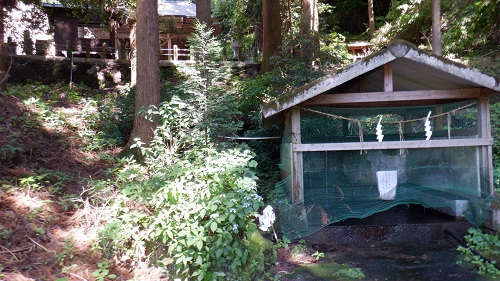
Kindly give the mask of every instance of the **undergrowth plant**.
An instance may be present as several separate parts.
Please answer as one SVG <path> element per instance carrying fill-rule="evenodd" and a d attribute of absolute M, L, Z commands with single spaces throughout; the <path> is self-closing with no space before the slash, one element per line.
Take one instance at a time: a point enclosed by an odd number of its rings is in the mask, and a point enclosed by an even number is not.
<path fill-rule="evenodd" d="M 146 108 L 143 112 L 157 115 L 159 122 L 153 141 L 148 145 L 138 142 L 134 145 L 140 149 L 144 158 L 140 163 L 129 157 L 120 170 L 116 171 L 116 180 L 103 183 L 117 187 L 119 191 L 108 210 L 107 223 L 99 235 L 98 244 L 104 254 L 133 262 L 147 261 L 151 264 L 165 269 L 170 276 L 190 280 L 251 280 L 264 277 L 265 269 L 272 265 L 274 247 L 262 239 L 257 238 L 258 231 L 255 223 L 258 209 L 263 205 L 262 198 L 257 193 L 255 170 L 257 163 L 247 145 L 231 143 L 220 143 L 216 141 L 219 134 L 234 134 L 239 128 L 239 123 L 234 117 L 230 99 L 221 99 L 227 95 L 225 75 L 217 69 L 206 46 L 217 45 L 212 39 L 208 41 L 206 27 L 196 26 L 197 37 L 191 41 L 197 62 L 194 67 L 183 71 L 190 74 L 167 102 L 162 103 L 159 108 Z"/>
<path fill-rule="evenodd" d="M 254 170 L 256 162 L 251 160 L 250 152 L 241 147 L 219 151 L 213 148 L 189 151 L 189 157 L 182 157 L 171 163 L 164 163 L 148 167 L 132 162 L 118 174 L 118 183 L 122 188 L 121 194 L 117 197 L 112 209 L 113 219 L 109 221 L 100 237 L 100 247 L 114 250 L 113 254 L 124 255 L 138 260 L 146 258 L 152 263 L 172 270 L 174 275 L 201 280 L 205 278 L 212 279 L 229 275 L 240 276 L 248 262 L 257 262 L 249 256 L 250 250 L 244 245 L 256 230 L 255 220 L 258 208 L 263 205 L 261 197 L 256 194 L 256 188 Z M 145 152 L 146 158 L 150 157 L 151 153 Z"/>
<path fill-rule="evenodd" d="M 464 263 L 473 265 L 477 270 L 479 274 L 493 276 L 495 279 L 500 278 L 500 271 L 498 263 L 500 260 L 500 238 L 497 233 L 493 234 L 484 233 L 481 229 L 475 228 L 470 228 L 467 235 L 464 238 L 468 246 L 459 246 L 458 250 L 461 254 L 461 259 L 458 263 Z"/>

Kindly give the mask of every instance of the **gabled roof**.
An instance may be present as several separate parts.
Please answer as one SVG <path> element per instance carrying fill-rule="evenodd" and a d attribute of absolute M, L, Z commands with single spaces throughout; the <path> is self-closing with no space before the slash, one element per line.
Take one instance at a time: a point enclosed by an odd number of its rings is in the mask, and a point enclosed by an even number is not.
<path fill-rule="evenodd" d="M 445 90 L 469 88 L 473 87 L 478 88 L 484 87 L 500 93 L 500 79 L 485 74 L 437 55 L 419 49 L 414 45 L 402 40 L 396 40 L 381 50 L 361 60 L 356 62 L 334 74 L 319 79 L 303 86 L 288 94 L 283 95 L 261 106 L 261 110 L 264 121 L 269 121 L 285 110 L 321 94 L 358 93 L 358 82 L 363 78 L 366 92 L 383 92 L 383 81 L 382 66 L 391 62 L 393 79 L 393 91 L 434 90 Z"/>
<path fill-rule="evenodd" d="M 196 4 L 190 1 L 186 0 L 174 1 L 176 0 L 158 0 L 158 13 L 163 16 L 183 16 L 195 18 L 196 14 Z"/>
<path fill-rule="evenodd" d="M 196 4 L 191 1 L 187 0 L 158 0 L 158 14 L 162 16 L 183 16 L 195 18 L 196 14 Z M 43 7 L 52 8 L 70 8 L 60 3 L 58 0 L 47 0 L 42 5 Z"/>

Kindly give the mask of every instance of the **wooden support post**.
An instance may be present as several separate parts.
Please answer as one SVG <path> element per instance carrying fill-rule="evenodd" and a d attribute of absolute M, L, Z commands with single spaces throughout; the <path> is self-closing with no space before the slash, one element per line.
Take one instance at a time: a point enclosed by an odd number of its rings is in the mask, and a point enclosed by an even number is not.
<path fill-rule="evenodd" d="M 443 116 L 439 116 L 435 118 L 435 122 L 434 124 L 435 128 L 434 131 L 438 131 L 443 130 Z M 441 106 L 437 106 L 436 108 L 435 115 L 438 115 L 443 113 L 443 107 Z"/>
<path fill-rule="evenodd" d="M 119 41 L 119 60 L 125 60 L 126 58 L 126 54 L 125 56 L 126 50 L 125 42 L 123 41 Z"/>
<path fill-rule="evenodd" d="M 91 53 L 91 44 L 90 40 L 85 40 L 85 46 L 86 58 L 87 60 L 90 59 Z"/>
<path fill-rule="evenodd" d="M 302 152 L 293 151 L 293 168 L 292 172 L 293 182 L 293 186 L 292 201 L 294 204 L 303 203 L 304 201 L 303 178 L 303 157 Z M 296 107 L 292 107 L 291 112 L 291 122 L 292 144 L 300 144 L 301 142 L 300 112 L 300 108 Z"/>
<path fill-rule="evenodd" d="M 66 40 L 66 47 L 67 57 L 70 58 L 72 57 L 72 49 L 71 42 L 70 40 Z"/>
<path fill-rule="evenodd" d="M 173 47 L 173 54 L 174 52 L 173 56 L 173 60 L 176 61 L 178 60 L 178 47 L 179 46 L 175 45 Z"/>
<path fill-rule="evenodd" d="M 167 38 L 168 41 L 167 42 L 167 50 L 168 48 L 167 55 L 167 60 L 171 60 L 172 58 L 172 39 L 169 34 Z"/>
<path fill-rule="evenodd" d="M 392 92 L 393 90 L 393 80 L 392 69 L 392 65 L 390 62 L 383 65 L 383 86 L 384 92 Z"/>
<path fill-rule="evenodd" d="M 412 124 L 409 122 L 405 122 L 404 125 L 404 132 L 407 134 L 411 134 L 413 132 L 412 128 Z M 412 114 L 410 113 L 406 113 L 405 116 L 405 120 L 412 120 Z"/>
<path fill-rule="evenodd" d="M 238 51 L 238 56 L 237 60 L 239 61 L 243 61 L 244 60 L 243 57 L 243 48 L 240 46 L 238 46 L 237 53 Z"/>
<path fill-rule="evenodd" d="M 494 195 L 493 167 L 492 154 L 492 145 L 480 147 L 480 170 L 483 173 L 480 173 L 480 177 L 485 178 L 488 185 L 488 192 L 490 196 Z M 491 125 L 490 116 L 489 97 L 483 97 L 478 100 L 478 130 L 479 138 L 491 138 Z"/>
<path fill-rule="evenodd" d="M 107 45 L 104 41 L 104 43 L 102 43 L 102 59 L 107 59 L 107 55 L 108 51 L 107 49 Z"/>

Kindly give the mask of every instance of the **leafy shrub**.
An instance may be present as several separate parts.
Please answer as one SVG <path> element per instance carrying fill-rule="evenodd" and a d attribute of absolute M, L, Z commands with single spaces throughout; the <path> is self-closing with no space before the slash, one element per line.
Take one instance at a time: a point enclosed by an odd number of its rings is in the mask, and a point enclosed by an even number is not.
<path fill-rule="evenodd" d="M 112 248 L 117 254 L 126 255 L 136 259 L 147 258 L 152 262 L 160 266 L 172 267 L 172 258 L 176 275 L 201 279 L 240 273 L 249 260 L 248 240 L 256 230 L 255 219 L 258 208 L 262 206 L 261 197 L 256 194 L 255 175 L 253 171 L 257 162 L 251 160 L 250 152 L 240 147 L 223 151 L 211 149 L 189 152 L 190 157 L 178 160 L 170 164 L 160 163 L 147 167 L 132 163 L 118 176 L 119 184 L 124 187 L 113 208 L 113 219 L 109 221 L 101 235 L 100 245 L 104 248 Z M 154 147 L 146 153 L 147 159 L 155 161 L 160 158 Z M 251 262 L 262 263 L 258 260 Z"/>
<path fill-rule="evenodd" d="M 85 149 L 89 151 L 100 150 L 106 148 L 115 148 L 124 141 L 115 118 L 114 108 L 112 103 L 100 100 L 89 98 L 82 101 L 83 105 L 82 116 L 83 123 L 79 133 L 86 143 Z"/>
<path fill-rule="evenodd" d="M 496 234 L 491 234 L 483 233 L 479 228 L 470 228 L 467 235 L 464 238 L 467 244 L 467 247 L 459 246 L 458 250 L 461 254 L 461 260 L 457 263 L 467 263 L 476 267 L 479 273 L 498 277 L 500 276 L 500 270 L 496 266 L 499 260 L 500 254 L 500 237 Z"/>
<path fill-rule="evenodd" d="M 158 115 L 159 125 L 156 129 L 154 138 L 148 146 L 138 142 L 134 145 L 140 149 L 144 158 L 139 164 L 130 158 L 117 173 L 116 180 L 100 183 L 100 188 L 107 184 L 114 185 L 120 189 L 109 210 L 109 218 L 99 237 L 99 244 L 105 255 L 115 255 L 130 262 L 144 260 L 166 269 L 171 275 L 182 278 L 202 280 L 234 280 L 242 276 L 247 276 L 250 281 L 263 273 L 248 269 L 252 266 L 261 269 L 269 266 L 269 259 L 261 258 L 270 251 L 268 245 L 255 239 L 257 211 L 263 204 L 262 199 L 257 193 L 255 170 L 257 164 L 247 146 L 228 143 L 215 143 L 217 134 L 236 131 L 238 123 L 227 122 L 233 119 L 235 111 L 230 107 L 232 99 L 226 99 L 224 77 L 210 58 L 211 51 L 204 48 L 217 44 L 197 25 L 198 37 L 192 40 L 193 54 L 197 61 L 194 67 L 180 69 L 187 76 L 167 102 L 162 102 L 159 108 L 146 108 L 141 111 L 150 118 L 152 114 Z"/>

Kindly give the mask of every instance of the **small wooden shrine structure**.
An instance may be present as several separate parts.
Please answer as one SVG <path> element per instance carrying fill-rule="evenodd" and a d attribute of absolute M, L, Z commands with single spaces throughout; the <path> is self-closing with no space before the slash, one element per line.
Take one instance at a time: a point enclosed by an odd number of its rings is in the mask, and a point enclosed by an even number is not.
<path fill-rule="evenodd" d="M 493 143 L 490 122 L 490 100 L 500 94 L 500 83 L 498 79 L 436 55 L 421 50 L 408 42 L 397 40 L 380 50 L 334 74 L 315 81 L 262 105 L 261 110 L 264 123 L 282 123 L 281 168 L 290 203 L 302 208 L 302 220 L 308 220 L 307 227 L 314 225 L 314 219 L 320 225 L 353 217 L 360 218 L 388 209 L 398 204 L 418 203 L 430 207 L 453 209 L 452 213 L 460 216 L 470 214 L 474 222 L 482 222 L 485 217 L 484 211 L 485 199 L 493 195 L 492 147 Z M 381 186 L 390 183 L 399 189 L 388 199 L 382 195 Z M 313 215 L 312 209 L 318 209 L 317 214 Z M 290 221 L 290 226 L 298 224 Z"/>

